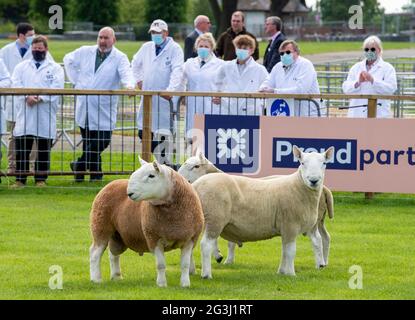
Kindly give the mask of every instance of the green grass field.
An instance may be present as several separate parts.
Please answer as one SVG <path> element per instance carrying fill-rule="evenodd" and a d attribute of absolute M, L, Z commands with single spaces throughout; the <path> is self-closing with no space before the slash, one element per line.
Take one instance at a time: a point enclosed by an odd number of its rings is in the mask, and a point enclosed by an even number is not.
<path fill-rule="evenodd" d="M 88 184 L 74 185 L 69 182 L 60 184 L 66 188 L 24 189 L 16 191 L 5 188 L 7 182 L 4 178 L 0 189 L 0 299 L 211 299 L 413 299 L 415 295 L 415 253 L 413 231 L 415 196 L 378 194 L 373 201 L 366 202 L 361 194 L 335 193 L 335 219 L 326 223 L 332 238 L 330 265 L 325 269 L 316 271 L 309 238 L 299 237 L 297 242 L 296 277 L 280 276 L 276 272 L 281 252 L 281 238 L 247 244 L 236 251 L 236 263 L 232 266 L 213 264 L 213 280 L 201 280 L 200 275 L 200 245 L 196 246 L 195 257 L 198 274 L 191 277 L 191 289 L 182 289 L 179 285 L 180 271 L 178 250 L 166 254 L 168 288 L 158 288 L 155 283 L 156 274 L 154 257 L 149 253 L 141 257 L 129 250 L 121 258 L 124 280 L 117 282 L 109 281 L 109 263 L 106 251 L 102 264 L 104 282 L 98 286 L 89 282 L 89 211 L 93 200 L 99 188 Z M 48 285 L 50 277 L 49 268 L 54 265 L 60 266 L 63 271 L 63 290 L 51 290 Z M 347 286 L 352 275 L 348 269 L 353 265 L 359 265 L 363 271 L 363 290 L 352 290 Z M 226 242 L 220 241 L 222 252 L 226 254 Z"/>
<path fill-rule="evenodd" d="M 362 43 L 360 42 L 300 42 L 301 54 L 305 55 L 312 54 L 334 52 L 343 52 L 360 50 Z M 55 41 L 51 40 L 49 44 L 49 49 L 55 60 L 59 62 L 63 61 L 63 56 L 67 53 L 78 48 L 83 45 L 91 45 L 96 44 L 92 41 Z M 130 61 L 141 46 L 143 42 L 119 41 L 116 45 L 120 50 L 127 54 Z M 384 42 L 383 45 L 385 50 L 392 49 L 402 49 L 415 48 L 415 43 L 407 42 Z M 260 42 L 260 57 L 263 57 L 267 42 Z M 11 41 L 2 39 L 0 42 L 0 48 Z M 180 42 L 180 43 L 183 48 L 183 42 Z"/>

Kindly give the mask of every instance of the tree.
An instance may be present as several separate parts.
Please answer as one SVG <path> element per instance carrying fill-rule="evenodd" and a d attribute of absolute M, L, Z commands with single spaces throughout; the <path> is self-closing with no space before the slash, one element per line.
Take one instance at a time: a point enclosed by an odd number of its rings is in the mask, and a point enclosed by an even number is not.
<path fill-rule="evenodd" d="M 214 19 L 216 23 L 217 28 L 216 35 L 218 35 L 226 30 L 230 26 L 230 22 L 233 11 L 234 12 L 237 10 L 238 0 L 222 0 L 222 8 L 219 4 L 218 0 L 209 0 L 210 5 L 213 13 Z"/>
<path fill-rule="evenodd" d="M 146 0 L 120 0 L 119 5 L 119 22 L 123 24 L 123 23 L 127 23 L 138 24 L 145 23 L 145 13 L 143 9 L 145 5 Z"/>
<path fill-rule="evenodd" d="M 151 22 L 157 19 L 161 19 L 169 23 L 181 23 L 186 22 L 187 0 L 160 0 L 156 1 L 152 0 L 146 0 L 145 15 L 147 22 Z"/>
<path fill-rule="evenodd" d="M 6 20 L 11 21 L 15 23 L 23 22 L 27 22 L 28 20 L 29 4 L 29 0 L 0 0 L 0 18 L 4 18 Z"/>
<path fill-rule="evenodd" d="M 36 32 L 41 33 L 47 33 L 49 32 L 48 28 L 49 20 L 51 16 L 51 13 L 49 13 L 49 8 L 54 5 L 59 5 L 62 9 L 63 15 L 67 14 L 67 7 L 69 0 L 31 0 L 30 5 L 29 16 L 31 21 L 35 27 Z M 57 32 L 63 32 L 63 30 L 57 30 Z"/>
<path fill-rule="evenodd" d="M 189 3 L 188 17 L 187 18 L 188 23 L 192 23 L 193 24 L 195 18 L 199 15 L 205 15 L 209 17 L 211 19 L 212 23 L 215 21 L 213 14 L 213 13 L 209 4 L 209 0 L 190 0 Z"/>
<path fill-rule="evenodd" d="M 92 22 L 97 25 L 101 26 L 105 26 L 113 24 L 118 21 L 119 9 L 119 0 L 96 0 L 80 1 L 72 0 L 77 2 L 73 7 L 73 15 L 76 20 L 81 21 L 88 22 Z"/>
<path fill-rule="evenodd" d="M 350 17 L 349 8 L 354 5 L 361 5 L 363 10 L 363 16 L 364 20 L 368 21 L 372 21 L 375 17 L 380 15 L 381 13 L 377 0 L 360 0 L 362 1 L 354 0 L 344 0 L 340 1 L 334 0 L 321 0 L 320 4 L 322 15 L 322 17 L 325 22 L 330 21 L 347 21 Z"/>

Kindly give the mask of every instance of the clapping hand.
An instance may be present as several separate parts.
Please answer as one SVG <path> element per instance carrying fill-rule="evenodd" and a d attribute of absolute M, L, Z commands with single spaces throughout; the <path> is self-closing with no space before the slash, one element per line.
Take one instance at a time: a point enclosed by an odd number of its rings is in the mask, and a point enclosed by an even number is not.
<path fill-rule="evenodd" d="M 26 103 L 31 107 L 35 105 L 40 102 L 40 98 L 37 96 L 27 96 L 26 99 Z"/>

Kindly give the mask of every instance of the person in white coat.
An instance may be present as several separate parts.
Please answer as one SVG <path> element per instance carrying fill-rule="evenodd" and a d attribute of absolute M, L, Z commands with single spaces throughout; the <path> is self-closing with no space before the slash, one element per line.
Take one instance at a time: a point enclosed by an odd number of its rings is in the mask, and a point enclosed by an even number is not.
<path fill-rule="evenodd" d="M 127 89 L 133 90 L 135 85 L 128 57 L 114 46 L 116 40 L 114 30 L 109 27 L 104 27 L 99 32 L 96 46 L 84 46 L 64 56 L 64 63 L 68 78 L 74 85 L 75 89 L 119 90 L 122 84 Z M 116 126 L 118 107 L 118 96 L 78 96 L 76 103 L 76 121 L 81 131 L 83 146 L 83 153 L 78 159 L 70 164 L 71 168 L 75 175 L 75 182 L 83 182 L 86 170 L 90 170 L 90 182 L 101 181 L 103 177 L 101 159 L 101 153 L 110 145 L 112 133 Z"/>
<path fill-rule="evenodd" d="M 47 173 L 50 168 L 50 153 L 53 139 L 56 138 L 56 114 L 59 101 L 59 96 L 52 96 L 48 95 L 34 96 L 29 95 L 27 96 L 19 96 L 22 102 L 23 107 L 19 107 L 17 111 L 16 123 L 13 134 L 16 139 L 16 187 L 20 187 L 26 185 L 27 175 L 29 168 L 29 155 L 31 151 L 33 142 L 37 141 L 38 151 L 35 166 L 35 181 L 37 186 L 44 186 L 47 178 Z M 12 87 L 17 88 L 36 88 L 63 89 L 64 85 L 64 72 L 61 66 L 53 61 L 47 58 L 48 45 L 45 37 L 41 36 L 36 36 L 33 40 L 31 48 L 33 58 L 30 60 L 26 60 L 17 65 L 12 76 Z"/>
<path fill-rule="evenodd" d="M 266 78 L 268 73 L 265 67 L 254 60 L 252 56 L 254 54 L 256 46 L 254 39 L 248 35 L 241 35 L 232 40 L 236 50 L 237 58 L 231 61 L 226 61 L 219 70 L 215 81 L 219 92 L 238 93 L 250 93 L 257 92 L 260 86 Z M 220 105 L 220 109 L 219 114 L 240 115 L 263 115 L 263 105 L 262 100 L 247 98 L 214 98 L 213 102 Z"/>
<path fill-rule="evenodd" d="M 206 33 L 199 36 L 195 42 L 195 50 L 198 56 L 187 60 L 184 65 L 184 69 L 182 81 L 182 85 L 186 91 L 203 92 L 217 92 L 218 88 L 215 82 L 218 71 L 225 62 L 214 55 L 215 43 L 214 36 L 210 33 Z M 186 137 L 190 139 L 192 138 L 192 131 L 194 124 L 194 114 L 220 114 L 220 109 L 219 105 L 213 103 L 211 97 L 186 97 Z"/>
<path fill-rule="evenodd" d="M 350 70 L 347 78 L 342 87 L 345 94 L 392 95 L 397 89 L 397 83 L 396 72 L 393 66 L 382 59 L 382 53 L 383 49 L 381 40 L 375 36 L 371 36 L 364 40 L 363 45 L 365 59 L 355 64 Z M 351 99 L 349 103 L 348 117 L 367 118 L 368 104 L 367 99 Z M 388 118 L 392 116 L 390 108 L 390 100 L 378 100 L 377 113 L 377 118 Z"/>
<path fill-rule="evenodd" d="M 4 110 L 5 100 L 3 96 L 1 96 L 0 99 L 0 164 L 1 162 L 2 157 L 1 146 L 1 141 L 2 135 L 6 133 L 6 119 Z M 11 80 L 10 75 L 2 59 L 0 57 L 0 88 L 6 88 L 10 87 L 11 83 Z M 1 179 L 0 177 L 0 181 L 1 183 Z"/>
<path fill-rule="evenodd" d="M 165 21 L 158 19 L 152 22 L 149 31 L 152 41 L 146 42 L 142 46 L 134 56 L 132 62 L 132 67 L 135 80 L 139 88 L 143 90 L 164 91 L 178 91 L 181 87 L 184 59 L 183 49 L 172 38 L 168 36 L 168 26 Z M 176 104 L 178 99 L 173 99 L 169 96 L 153 96 L 152 101 L 152 151 L 155 155 L 160 163 L 168 163 L 169 159 L 166 159 L 166 148 L 162 143 L 160 148 L 156 147 L 163 141 L 172 137 L 171 126 L 171 103 Z M 143 100 L 142 98 L 137 119 L 137 125 L 139 129 L 139 136 L 142 140 L 143 114 Z"/>
<path fill-rule="evenodd" d="M 319 86 L 315 69 L 311 61 L 305 58 L 300 56 L 300 49 L 297 43 L 292 40 L 286 40 L 280 45 L 279 52 L 282 60 L 276 64 L 269 75 L 261 86 L 259 91 L 264 92 L 280 94 L 320 94 Z M 315 117 L 322 114 L 319 107 L 307 101 L 295 100 L 293 114 L 295 116 Z"/>
<path fill-rule="evenodd" d="M 0 59 L 2 59 L 10 75 L 12 75 L 15 68 L 20 62 L 32 59 L 31 45 L 34 37 L 35 31 L 32 25 L 27 23 L 19 23 L 16 28 L 17 40 L 6 45 L 0 49 Z M 18 104 L 14 96 L 7 96 L 5 103 L 5 114 L 8 131 L 12 132 L 14 128 L 16 119 Z M 16 168 L 15 140 L 12 134 L 9 136 L 8 147 L 8 166 L 7 170 L 9 174 L 14 173 Z M 35 152 L 33 152 L 31 156 L 31 160 L 35 160 Z M 36 147 L 34 143 L 34 150 Z"/>

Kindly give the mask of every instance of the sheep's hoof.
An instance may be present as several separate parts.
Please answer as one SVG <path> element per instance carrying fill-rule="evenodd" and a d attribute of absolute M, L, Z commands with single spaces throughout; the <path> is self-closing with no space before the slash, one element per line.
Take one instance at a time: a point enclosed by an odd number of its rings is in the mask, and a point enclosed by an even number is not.
<path fill-rule="evenodd" d="M 235 261 L 226 259 L 224 263 L 224 264 L 229 265 L 233 264 L 234 262 Z"/>
<path fill-rule="evenodd" d="M 285 276 L 294 276 L 292 277 L 296 276 L 295 272 L 286 271 L 282 270 L 279 270 L 278 273 Z"/>
<path fill-rule="evenodd" d="M 157 286 L 161 288 L 163 288 L 167 287 L 167 283 L 165 282 L 159 282 L 161 283 L 157 283 Z"/>
<path fill-rule="evenodd" d="M 123 278 L 121 274 L 116 274 L 111 277 L 111 281 L 118 281 L 123 280 Z"/>
<path fill-rule="evenodd" d="M 223 256 L 221 255 L 216 258 L 215 259 L 217 263 L 221 263 L 223 259 Z"/>
<path fill-rule="evenodd" d="M 190 288 L 190 282 L 186 283 L 182 283 L 181 286 L 183 288 Z"/>
<path fill-rule="evenodd" d="M 91 279 L 91 282 L 95 284 L 99 284 L 102 283 L 102 279 Z"/>
<path fill-rule="evenodd" d="M 322 269 L 326 267 L 326 265 L 319 265 L 319 269 Z"/>
<path fill-rule="evenodd" d="M 204 279 L 212 279 L 212 276 L 210 275 L 202 275 L 201 278 Z"/>

